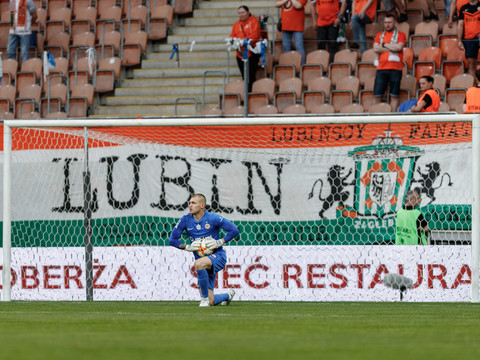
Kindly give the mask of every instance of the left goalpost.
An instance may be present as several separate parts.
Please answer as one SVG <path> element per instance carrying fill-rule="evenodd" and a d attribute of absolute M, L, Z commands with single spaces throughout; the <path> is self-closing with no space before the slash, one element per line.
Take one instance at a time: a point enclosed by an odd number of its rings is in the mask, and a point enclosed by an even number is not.
<path fill-rule="evenodd" d="M 226 247 L 228 263 L 218 277 L 217 288 L 236 288 L 239 300 L 310 301 L 381 301 L 398 300 L 397 292 L 383 285 L 383 277 L 390 272 L 412 278 L 413 289 L 408 291 L 403 301 L 462 301 L 479 302 L 480 206 L 480 115 L 433 114 L 425 115 L 358 114 L 349 116 L 328 116 L 236 118 L 5 120 L 3 128 L 3 173 L 2 300 L 195 300 L 198 293 L 191 255 L 168 246 L 168 237 L 180 216 L 188 212 L 188 198 L 194 193 L 205 193 L 210 210 L 224 215 L 238 226 L 241 233 L 238 240 Z M 431 237 L 427 246 L 395 246 L 395 216 L 410 188 L 421 193 L 420 210 L 428 221 Z"/>

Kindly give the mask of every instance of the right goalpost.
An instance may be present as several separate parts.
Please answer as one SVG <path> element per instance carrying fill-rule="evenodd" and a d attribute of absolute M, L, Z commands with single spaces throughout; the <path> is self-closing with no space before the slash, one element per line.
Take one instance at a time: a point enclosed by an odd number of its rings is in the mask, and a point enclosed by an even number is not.
<path fill-rule="evenodd" d="M 193 119 L 4 120 L 3 171 L 2 301 L 21 300 L 130 300 L 147 301 L 198 300 L 198 295 L 192 255 L 168 246 L 169 235 L 179 218 L 188 212 L 188 200 L 193 193 L 205 193 L 209 210 L 224 215 L 240 228 L 240 236 L 226 246 L 228 261 L 215 286 L 219 289 L 235 288 L 238 300 L 279 301 L 397 301 L 399 291 L 386 286 L 388 274 L 398 274 L 412 282 L 401 299 L 413 302 L 479 302 L 480 206 L 480 115 L 433 114 L 423 115 L 372 115 Z M 408 190 L 414 190 L 420 197 L 419 209 L 428 225 L 427 245 L 396 245 L 396 215 L 404 207 Z"/>

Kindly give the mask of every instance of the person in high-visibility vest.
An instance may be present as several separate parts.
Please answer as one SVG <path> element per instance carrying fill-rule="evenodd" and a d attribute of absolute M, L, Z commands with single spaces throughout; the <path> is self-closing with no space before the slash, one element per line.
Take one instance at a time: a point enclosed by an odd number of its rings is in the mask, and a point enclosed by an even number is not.
<path fill-rule="evenodd" d="M 428 76 L 422 76 L 419 81 L 419 85 L 422 92 L 420 97 L 416 105 L 411 107 L 409 111 L 412 112 L 438 112 L 440 104 L 440 98 L 437 92 L 433 87 L 433 83 L 434 81 L 433 77 L 426 75 Z"/>
<path fill-rule="evenodd" d="M 466 97 L 466 102 L 465 113 L 480 113 L 480 70 L 476 70 L 476 84 L 472 87 L 467 90 Z"/>
<path fill-rule="evenodd" d="M 421 201 L 419 191 L 415 190 L 409 190 L 406 194 L 405 203 L 404 207 L 397 212 L 396 223 L 396 230 L 395 245 L 427 245 L 428 243 L 429 228 L 426 220 L 421 212 L 417 207 Z"/>

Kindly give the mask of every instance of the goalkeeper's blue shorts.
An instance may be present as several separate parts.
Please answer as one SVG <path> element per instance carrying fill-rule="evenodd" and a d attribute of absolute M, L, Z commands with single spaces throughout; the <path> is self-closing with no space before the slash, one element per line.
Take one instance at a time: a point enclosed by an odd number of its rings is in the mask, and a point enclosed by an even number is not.
<path fill-rule="evenodd" d="M 219 249 L 212 254 L 208 256 L 212 263 L 212 272 L 208 272 L 209 279 L 209 283 L 208 287 L 213 290 L 215 285 L 216 279 L 216 273 L 220 272 L 225 266 L 227 260 L 226 253 L 223 249 Z"/>

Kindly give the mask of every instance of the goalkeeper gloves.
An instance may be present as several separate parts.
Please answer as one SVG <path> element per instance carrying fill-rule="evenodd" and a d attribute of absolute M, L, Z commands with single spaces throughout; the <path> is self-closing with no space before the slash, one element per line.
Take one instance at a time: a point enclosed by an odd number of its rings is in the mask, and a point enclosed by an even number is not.
<path fill-rule="evenodd" d="M 201 241 L 202 240 L 198 239 L 196 240 L 190 244 L 188 244 L 185 246 L 185 250 L 191 252 L 193 252 L 198 251 L 201 245 Z"/>
<path fill-rule="evenodd" d="M 216 240 L 212 238 L 208 238 L 204 239 L 206 240 L 205 244 L 207 247 L 207 248 L 212 250 L 216 249 L 220 247 L 225 243 L 223 239 Z"/>

